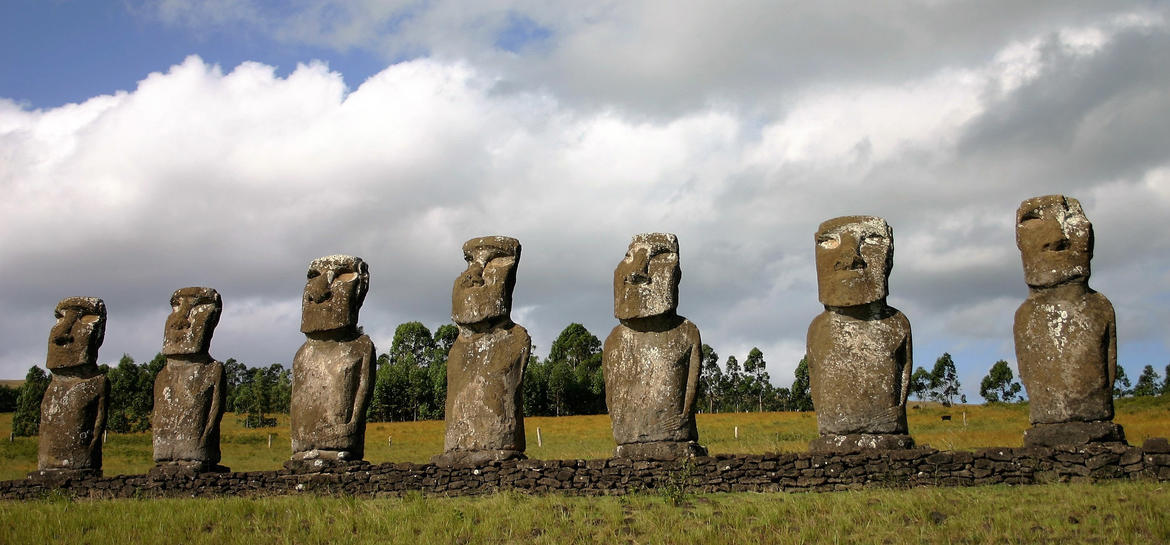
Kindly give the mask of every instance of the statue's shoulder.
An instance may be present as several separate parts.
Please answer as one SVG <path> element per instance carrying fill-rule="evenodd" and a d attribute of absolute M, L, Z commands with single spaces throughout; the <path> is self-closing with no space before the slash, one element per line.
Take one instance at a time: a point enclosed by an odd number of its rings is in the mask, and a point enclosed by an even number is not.
<path fill-rule="evenodd" d="M 699 328 L 687 318 L 683 317 L 681 322 L 677 329 L 683 336 L 694 343 L 699 344 L 701 338 Z"/>

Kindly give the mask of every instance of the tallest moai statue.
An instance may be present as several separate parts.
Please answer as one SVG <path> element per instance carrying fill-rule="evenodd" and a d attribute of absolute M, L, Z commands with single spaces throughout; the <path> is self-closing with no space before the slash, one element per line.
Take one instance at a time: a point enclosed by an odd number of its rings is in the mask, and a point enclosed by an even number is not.
<path fill-rule="evenodd" d="M 433 458 L 436 465 L 481 465 L 497 460 L 524 458 L 525 447 L 522 379 L 531 350 L 531 341 L 526 329 L 511 320 L 512 296 L 521 249 L 519 241 L 511 237 L 490 236 L 471 239 L 464 244 L 463 251 L 468 268 L 455 279 L 452 294 L 452 318 L 459 328 L 459 334 L 450 348 L 447 363 L 446 431 L 444 453 Z"/>
<path fill-rule="evenodd" d="M 811 322 L 807 336 L 807 353 L 811 391 L 820 437 L 810 442 L 810 450 L 820 452 L 884 448 L 908 448 L 914 444 L 907 432 L 906 405 L 912 366 L 911 324 L 900 311 L 887 304 L 888 280 L 893 264 L 893 231 L 884 219 L 872 216 L 845 216 L 823 222 L 817 230 L 815 256 L 820 301 L 826 309 Z"/>
<path fill-rule="evenodd" d="M 1112 421 L 1114 414 L 1112 390 L 1116 372 L 1116 323 L 1114 310 L 1108 298 L 1088 287 L 1094 240 L 1092 226 L 1077 200 L 1058 194 L 1027 199 L 1018 208 L 1016 216 L 1016 237 L 1030 294 L 1016 312 L 1014 327 L 1015 348 L 1021 377 L 1029 397 L 1032 428 L 1026 431 L 1024 441 L 1026 446 L 1045 446 L 1124 441 L 1123 429 Z"/>

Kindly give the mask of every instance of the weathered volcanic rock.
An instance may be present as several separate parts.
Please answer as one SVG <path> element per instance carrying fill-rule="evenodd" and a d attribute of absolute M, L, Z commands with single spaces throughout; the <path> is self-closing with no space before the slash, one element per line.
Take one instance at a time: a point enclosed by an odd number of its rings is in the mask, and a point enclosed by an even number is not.
<path fill-rule="evenodd" d="M 185 472 L 227 471 L 217 464 L 220 460 L 220 424 L 225 405 L 226 378 L 223 364 L 211 358 L 208 352 L 211 339 L 222 310 L 222 302 L 217 290 L 201 287 L 176 289 L 171 298 L 172 312 L 165 323 L 163 352 L 168 360 L 155 379 L 152 427 L 155 463 L 178 465 L 172 470 Z"/>
<path fill-rule="evenodd" d="M 1017 240 L 1030 293 L 1015 314 L 1014 338 L 1020 376 L 1028 394 L 1031 420 L 1037 427 L 1025 434 L 1026 444 L 1051 445 L 1068 440 L 1070 444 L 1123 441 L 1123 432 L 1110 422 L 1114 415 L 1112 393 L 1116 372 L 1116 320 L 1113 307 L 1107 298 L 1089 287 L 1090 263 L 1093 253 L 1093 229 L 1078 200 L 1058 195 L 1026 199 L 1017 210 Z M 1096 423 L 1087 426 L 1039 429 L 1041 425 L 1071 423 Z"/>
<path fill-rule="evenodd" d="M 102 440 L 106 422 L 109 383 L 96 364 L 98 350 L 104 339 L 106 308 L 102 299 L 86 297 L 70 297 L 60 301 L 55 310 L 56 322 L 50 333 L 46 366 L 53 374 L 42 401 L 39 429 L 38 470 L 31 477 L 52 478 L 64 475 L 100 475 L 102 463 Z"/>
<path fill-rule="evenodd" d="M 463 247 L 467 268 L 455 281 L 452 294 L 452 317 L 459 328 L 459 334 L 448 353 L 447 368 L 446 430 L 444 453 L 433 458 L 437 465 L 482 465 L 492 461 L 523 458 L 525 449 L 523 414 L 522 379 L 531 349 L 531 341 L 527 331 L 510 320 L 512 296 L 522 246 L 516 239 L 499 236 L 470 239 Z"/>
<path fill-rule="evenodd" d="M 329 460 L 354 461 L 363 458 L 366 416 L 375 378 L 375 347 L 369 337 L 361 333 L 357 323 L 359 311 L 369 286 L 368 266 L 360 257 L 337 255 L 315 259 L 310 266 L 302 303 L 302 332 L 308 337 L 294 357 L 290 416 L 293 466 L 299 460 Z"/>
<path fill-rule="evenodd" d="M 606 400 L 613 427 L 617 457 L 652 459 L 705 455 L 705 449 L 699 445 L 694 416 L 694 406 L 701 359 L 701 341 L 698 327 L 677 314 L 678 286 L 681 276 L 677 239 L 673 234 L 650 233 L 635 236 L 624 259 L 619 263 L 614 273 L 615 315 L 621 323 L 613 329 L 603 345 L 603 369 L 606 386 Z"/>
<path fill-rule="evenodd" d="M 811 449 L 838 451 L 862 448 L 907 448 L 913 444 L 908 438 L 905 408 L 912 365 L 911 327 L 908 320 L 900 311 L 887 305 L 888 278 L 893 262 L 893 233 L 884 219 L 870 216 L 849 216 L 829 220 L 821 224 L 815 236 L 819 297 L 826 310 L 814 319 L 808 330 L 807 347 L 811 392 L 821 438 L 812 442 Z"/>

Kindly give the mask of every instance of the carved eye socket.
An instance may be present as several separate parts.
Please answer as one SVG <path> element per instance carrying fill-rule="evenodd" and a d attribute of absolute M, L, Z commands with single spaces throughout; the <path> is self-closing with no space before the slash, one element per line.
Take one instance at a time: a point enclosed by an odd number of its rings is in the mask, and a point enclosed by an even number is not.
<path fill-rule="evenodd" d="M 357 278 L 357 273 L 353 272 L 346 272 L 336 277 L 335 281 L 349 282 Z"/>
<path fill-rule="evenodd" d="M 97 322 L 101 317 L 97 315 L 89 314 L 81 317 L 80 322 L 87 324 L 92 324 Z"/>
<path fill-rule="evenodd" d="M 865 236 L 863 241 L 868 244 L 874 244 L 883 242 L 885 239 L 885 237 L 879 234 L 873 233 Z"/>
<path fill-rule="evenodd" d="M 1036 220 L 1041 219 L 1040 211 L 1039 207 L 1028 211 L 1023 214 L 1020 219 L 1021 224 L 1027 221 L 1032 220 Z"/>
<path fill-rule="evenodd" d="M 819 237 L 817 243 L 822 247 L 828 249 L 833 249 L 837 248 L 841 244 L 838 236 L 834 235 L 826 235 Z"/>
<path fill-rule="evenodd" d="M 319 271 L 315 269 L 309 269 L 307 274 L 307 278 L 310 279 L 320 276 L 320 271 Z"/>

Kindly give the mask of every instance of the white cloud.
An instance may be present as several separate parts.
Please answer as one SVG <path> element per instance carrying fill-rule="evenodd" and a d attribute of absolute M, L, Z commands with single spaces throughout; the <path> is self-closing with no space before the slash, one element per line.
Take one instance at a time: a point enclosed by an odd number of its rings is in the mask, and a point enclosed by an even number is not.
<path fill-rule="evenodd" d="M 662 18 L 660 4 L 612 3 L 574 12 L 549 6 L 501 4 L 459 12 L 449 3 L 352 5 L 314 23 L 315 9 L 271 19 L 260 4 L 246 4 L 212 24 L 240 24 L 292 39 L 358 48 L 367 38 L 388 48 L 424 45 L 433 55 L 392 65 L 353 88 L 321 62 L 302 64 L 284 78 L 258 62 L 223 70 L 196 57 L 143 79 L 133 91 L 34 112 L 0 99 L 0 230 L 0 275 L 21 280 L 0 286 L 0 303 L 23 320 L 0 320 L 0 373 L 19 377 L 41 352 L 55 302 L 66 295 L 101 295 L 111 310 L 104 362 L 127 352 L 142 360 L 155 351 L 170 291 L 189 284 L 217 287 L 226 303 L 213 353 L 255 364 L 288 361 L 298 344 L 297 313 L 306 264 L 315 257 L 341 252 L 359 255 L 371 263 L 372 283 L 362 322 L 383 350 L 399 322 L 418 319 L 432 328 L 448 320 L 451 281 L 462 269 L 461 242 L 485 234 L 515 235 L 524 245 L 514 314 L 544 351 L 568 322 L 582 322 L 601 338 L 613 327 L 611 273 L 634 232 L 669 231 L 679 234 L 684 274 L 680 309 L 724 358 L 760 346 L 776 383 L 787 384 L 801 353 L 807 324 L 818 311 L 811 239 L 818 222 L 857 212 L 883 215 L 895 228 L 897 253 L 890 298 L 914 323 L 916 345 L 928 347 L 995 344 L 1024 290 L 1010 220 L 1018 202 L 1032 195 L 1065 192 L 1081 197 L 1099 233 L 1095 284 L 1112 298 L 1125 325 L 1167 296 L 1168 283 L 1139 280 L 1170 268 L 1165 246 L 1129 234 L 1167 232 L 1167 151 L 1142 142 L 1162 134 L 1150 114 L 1170 106 L 1161 75 L 1135 68 L 1105 86 L 1072 76 L 1146 64 L 1151 51 L 1166 55 L 1167 31 L 1156 15 L 1125 17 L 1123 8 L 989 7 L 990 15 L 949 4 L 882 17 L 833 6 L 748 4 L 722 10 L 703 3 Z M 548 43 L 532 51 L 505 52 L 489 44 L 517 12 L 550 29 Z M 175 24 L 201 24 L 197 7 L 163 4 L 161 17 Z M 1165 331 L 1129 324 L 1132 342 L 1166 343 Z M 1055 121 L 1068 120 L 1072 137 L 1054 144 Z"/>

